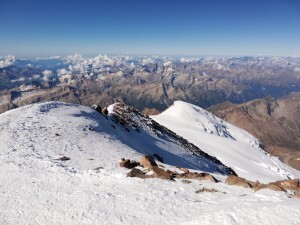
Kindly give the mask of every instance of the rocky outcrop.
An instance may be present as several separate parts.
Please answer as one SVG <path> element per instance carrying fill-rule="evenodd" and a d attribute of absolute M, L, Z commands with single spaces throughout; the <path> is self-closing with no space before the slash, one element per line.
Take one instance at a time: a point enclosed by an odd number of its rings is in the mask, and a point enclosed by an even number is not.
<path fill-rule="evenodd" d="M 70 158 L 65 156 L 63 156 L 54 160 L 62 161 L 66 161 L 70 160 Z"/>
<path fill-rule="evenodd" d="M 189 174 L 189 170 L 186 168 L 179 167 L 180 170 L 187 174 L 188 172 Z"/>
<path fill-rule="evenodd" d="M 255 192 L 260 190 L 263 189 L 269 189 L 275 191 L 284 191 L 284 192 L 286 191 L 283 187 L 276 183 L 261 184 L 260 183 L 256 184 L 253 188 L 253 189 Z"/>
<path fill-rule="evenodd" d="M 219 181 L 213 176 L 211 174 L 205 173 L 189 172 L 190 173 L 177 174 L 173 175 L 177 178 L 186 179 L 206 180 L 207 180 L 215 183 Z"/>
<path fill-rule="evenodd" d="M 140 161 L 140 163 L 143 167 L 148 169 L 150 170 L 154 167 L 158 167 L 158 166 L 155 161 L 153 157 L 149 155 L 145 155 L 147 156 L 143 156 Z"/>
<path fill-rule="evenodd" d="M 185 173 L 180 174 L 175 171 L 165 170 L 159 167 L 158 166 L 155 161 L 153 157 L 149 155 L 146 155 L 141 158 L 139 165 L 143 167 L 153 174 L 149 175 L 146 175 L 146 172 L 144 172 L 136 168 L 132 169 L 127 175 L 129 177 L 137 177 L 145 179 L 146 178 L 157 178 L 161 179 L 174 180 L 174 178 L 183 179 L 188 179 L 207 180 L 213 182 L 218 182 L 218 180 L 210 174 L 206 173 L 203 173 L 191 172 L 187 169 Z M 130 160 L 128 160 L 122 159 L 120 166 L 127 168 L 132 168 Z M 137 166 L 135 161 L 133 161 L 134 166 Z"/>
<path fill-rule="evenodd" d="M 229 176 L 228 176 L 225 182 L 230 185 L 240 186 L 246 188 L 252 188 L 251 182 L 250 182 L 247 180 L 243 178 L 236 176 L 231 175 Z"/>
<path fill-rule="evenodd" d="M 152 166 L 154 167 L 151 167 L 151 171 L 153 172 L 153 177 L 156 178 L 171 180 L 173 180 L 173 179 L 172 175 L 163 169 L 156 166 Z"/>
<path fill-rule="evenodd" d="M 263 189 L 268 189 L 276 191 L 281 191 L 285 192 L 287 190 L 295 191 L 295 193 L 299 191 L 300 191 L 299 179 L 285 180 L 278 181 L 265 184 L 258 182 L 259 181 L 253 182 L 243 178 L 231 175 L 229 176 L 228 176 L 225 182 L 230 185 L 242 186 L 243 187 L 248 188 L 252 188 L 255 192 L 260 190 Z"/>
<path fill-rule="evenodd" d="M 128 169 L 131 169 L 140 165 L 141 164 L 135 161 L 130 161 L 132 160 L 122 158 L 120 164 L 119 163 L 120 167 L 124 167 Z"/>
<path fill-rule="evenodd" d="M 156 109 L 154 108 L 148 109 L 150 108 L 145 108 L 140 112 L 144 115 L 157 115 L 161 112 Z"/>
<path fill-rule="evenodd" d="M 290 179 L 292 180 L 287 180 L 277 181 L 276 184 L 280 185 L 282 188 L 291 190 L 295 190 L 299 189 L 300 185 L 299 184 L 299 179 Z"/>
<path fill-rule="evenodd" d="M 135 177 L 143 179 L 147 178 L 151 178 L 150 176 L 146 176 L 140 169 L 134 168 L 128 173 L 127 172 L 127 177 Z"/>
<path fill-rule="evenodd" d="M 204 188 L 206 187 L 202 188 L 196 191 L 196 193 L 211 192 L 211 193 L 220 192 L 224 194 L 226 194 L 226 192 L 222 192 L 216 189 L 212 188 Z"/>

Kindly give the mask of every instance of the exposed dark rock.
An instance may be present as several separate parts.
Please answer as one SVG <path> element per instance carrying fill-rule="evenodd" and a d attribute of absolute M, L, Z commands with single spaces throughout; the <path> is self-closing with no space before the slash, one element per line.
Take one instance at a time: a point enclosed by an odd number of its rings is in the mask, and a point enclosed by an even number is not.
<path fill-rule="evenodd" d="M 70 158 L 65 156 L 61 157 L 57 159 L 54 160 L 65 161 L 71 160 L 70 159 Z"/>
<path fill-rule="evenodd" d="M 184 179 L 180 181 L 183 183 L 188 184 L 192 182 L 193 181 L 188 180 L 184 180 Z"/>
<path fill-rule="evenodd" d="M 102 114 L 107 116 L 108 114 L 108 112 L 107 107 L 104 107 L 102 111 Z"/>
<path fill-rule="evenodd" d="M 136 168 L 133 168 L 128 174 L 127 172 L 127 177 L 136 177 L 144 179 L 147 178 L 152 178 L 148 176 L 147 176 L 140 170 Z"/>
<path fill-rule="evenodd" d="M 154 155 L 153 153 L 153 157 L 154 157 L 159 161 L 162 163 L 164 163 L 163 157 L 159 156 L 161 155 L 155 153 Z"/>
<path fill-rule="evenodd" d="M 102 114 L 102 110 L 101 106 L 97 105 L 95 106 L 95 110 L 101 114 Z"/>
<path fill-rule="evenodd" d="M 92 170 L 97 170 L 97 171 L 101 169 L 102 169 L 104 168 L 100 166 L 95 168 Z"/>
<path fill-rule="evenodd" d="M 226 194 L 226 192 L 222 192 L 213 188 L 205 188 L 204 186 L 204 188 L 197 190 L 196 193 L 211 192 L 212 193 L 216 192 L 220 192 L 224 194 Z"/>

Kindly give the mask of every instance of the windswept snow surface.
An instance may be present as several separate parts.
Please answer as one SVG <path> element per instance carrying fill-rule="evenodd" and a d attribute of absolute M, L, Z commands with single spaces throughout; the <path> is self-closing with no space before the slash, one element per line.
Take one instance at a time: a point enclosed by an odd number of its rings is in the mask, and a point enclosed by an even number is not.
<path fill-rule="evenodd" d="M 140 155 L 151 150 L 142 150 L 138 151 L 124 142 L 125 138 L 134 140 L 134 133 L 112 127 L 109 120 L 88 107 L 54 102 L 26 106 L 18 109 L 12 110 L 0 115 L 0 224 L 6 225 L 25 224 L 156 224 L 300 224 L 300 203 L 298 199 L 288 198 L 289 193 L 275 192 L 268 190 L 264 190 L 254 193 L 251 189 L 229 186 L 223 183 L 214 183 L 207 181 L 198 181 L 194 180 L 189 184 L 185 184 L 178 180 L 174 182 L 157 179 L 143 179 L 125 177 L 129 170 L 118 167 L 118 161 L 120 157 L 139 160 Z M 184 153 L 179 149 L 171 154 L 180 154 L 173 158 L 183 165 L 188 160 L 194 164 L 198 163 L 189 158 L 184 158 Z M 195 193 L 203 187 L 216 189 L 220 191 L 215 193 L 205 192 Z M 69 161 L 61 161 L 55 160 L 62 156 L 71 157 Z M 215 173 L 216 178 L 224 181 L 225 177 Z M 170 169 L 176 169 L 172 166 L 164 165 Z M 97 167 L 104 167 L 99 170 L 93 170 Z M 184 160 L 180 161 L 181 155 Z"/>
<path fill-rule="evenodd" d="M 295 170 L 282 162 L 275 157 L 272 157 L 259 147 L 259 141 L 247 132 L 219 118 L 205 110 L 197 106 L 180 101 L 175 101 L 172 106 L 159 115 L 151 117 L 156 121 L 186 139 L 200 148 L 205 152 L 219 159 L 224 164 L 232 168 L 239 176 L 255 181 L 268 182 L 283 179 L 300 177 L 300 172 Z"/>

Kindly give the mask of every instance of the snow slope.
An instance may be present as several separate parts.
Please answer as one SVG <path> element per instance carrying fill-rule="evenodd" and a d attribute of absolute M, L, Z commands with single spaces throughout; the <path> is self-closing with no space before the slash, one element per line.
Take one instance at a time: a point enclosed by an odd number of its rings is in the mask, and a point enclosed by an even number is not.
<path fill-rule="evenodd" d="M 253 181 L 258 180 L 262 182 L 266 182 L 290 178 L 300 178 L 300 172 L 286 165 L 274 157 L 272 157 L 260 148 L 258 140 L 247 132 L 217 117 L 205 110 L 197 106 L 177 100 L 172 106 L 159 115 L 152 117 L 154 120 L 180 135 L 200 148 L 207 153 L 218 158 L 221 162 L 230 167 L 240 176 Z"/>
<path fill-rule="evenodd" d="M 11 148 L 13 153 L 24 155 L 24 162 L 27 156 L 31 158 L 46 159 L 52 161 L 64 155 L 73 159 L 64 163 L 64 165 L 78 169 L 93 169 L 100 166 L 104 167 L 108 170 L 115 169 L 118 165 L 120 158 L 127 158 L 135 160 L 139 160 L 142 155 L 149 154 L 159 154 L 167 164 L 201 170 L 209 172 L 217 172 L 218 165 L 209 159 L 198 157 L 190 153 L 176 143 L 155 135 L 145 130 L 137 132 L 129 127 L 122 126 L 100 114 L 91 108 L 77 105 L 55 102 L 51 102 L 26 106 L 0 115 L 1 123 L 1 136 L 3 148 Z"/>
<path fill-rule="evenodd" d="M 300 200 L 288 198 L 289 193 L 264 190 L 255 193 L 250 189 L 232 186 L 221 183 L 194 180 L 189 184 L 183 183 L 179 180 L 171 181 L 156 179 L 147 179 L 129 178 L 125 176 L 129 170 L 119 167 L 118 162 L 120 157 L 138 160 L 143 153 L 151 153 L 149 149 L 136 149 L 134 144 L 128 146 L 129 139 L 138 141 L 132 130 L 128 132 L 120 127 L 113 128 L 110 121 L 90 108 L 76 105 L 54 102 L 36 104 L 9 111 L 0 115 L 0 224 L 7 225 L 14 224 L 150 224 L 300 224 Z M 173 150 L 174 145 L 167 145 L 171 148 L 167 154 L 171 155 L 170 165 L 165 164 L 166 168 L 174 169 L 172 163 L 197 166 L 198 158 L 191 158 L 181 149 Z M 202 187 L 218 189 L 216 193 L 205 192 L 195 193 Z M 163 139 L 153 139 L 160 143 L 153 143 L 163 149 L 166 144 Z M 63 162 L 55 159 L 65 155 L 71 160 Z M 218 179 L 225 180 L 225 176 L 214 174 Z M 97 167 L 104 167 L 99 170 L 93 170 Z"/>

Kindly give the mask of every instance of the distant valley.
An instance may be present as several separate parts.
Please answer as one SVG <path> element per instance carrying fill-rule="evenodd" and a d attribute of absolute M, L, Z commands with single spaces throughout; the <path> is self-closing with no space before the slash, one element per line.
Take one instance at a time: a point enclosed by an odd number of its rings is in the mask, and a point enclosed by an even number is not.
<path fill-rule="evenodd" d="M 186 58 L 176 59 L 170 58 L 118 56 L 110 57 L 101 55 L 93 58 L 86 58 L 78 54 L 61 58 L 26 60 L 12 60 L 10 65 L 0 69 L 0 113 L 10 109 L 36 102 L 54 100 L 91 105 L 95 103 L 104 106 L 112 103 L 117 100 L 125 102 L 141 110 L 145 108 L 163 110 L 170 106 L 176 100 L 181 100 L 195 104 L 205 108 L 226 101 L 230 101 L 234 103 L 241 103 L 270 95 L 276 98 L 281 97 L 295 91 L 300 91 L 300 58 L 258 57 L 205 58 Z"/>

